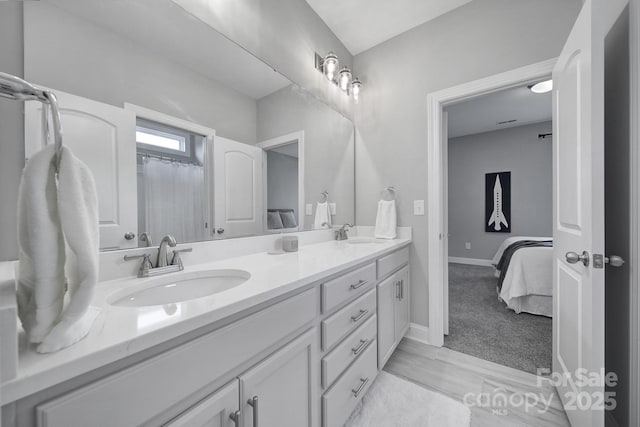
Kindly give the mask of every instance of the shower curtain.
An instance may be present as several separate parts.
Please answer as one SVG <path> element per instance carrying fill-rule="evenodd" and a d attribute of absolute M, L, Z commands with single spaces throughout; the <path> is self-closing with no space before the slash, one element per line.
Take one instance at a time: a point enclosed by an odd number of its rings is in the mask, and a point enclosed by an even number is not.
<path fill-rule="evenodd" d="M 159 242 L 162 237 L 168 234 L 173 235 L 178 243 L 207 240 L 206 225 L 206 203 L 203 166 L 169 161 L 146 157 L 143 161 L 143 176 L 145 199 L 145 229 L 139 232 L 146 231 L 150 233 L 154 242 Z"/>

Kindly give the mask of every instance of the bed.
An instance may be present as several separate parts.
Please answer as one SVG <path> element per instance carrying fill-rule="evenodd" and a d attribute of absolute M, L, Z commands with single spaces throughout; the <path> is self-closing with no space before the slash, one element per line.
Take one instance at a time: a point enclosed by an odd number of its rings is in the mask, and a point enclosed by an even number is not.
<path fill-rule="evenodd" d="M 543 237 L 518 236 L 508 238 L 501 244 L 492 261 L 499 282 L 497 287 L 499 299 L 503 301 L 508 307 L 518 313 L 524 312 L 551 317 L 552 313 L 552 272 L 553 258 L 552 237 Z"/>

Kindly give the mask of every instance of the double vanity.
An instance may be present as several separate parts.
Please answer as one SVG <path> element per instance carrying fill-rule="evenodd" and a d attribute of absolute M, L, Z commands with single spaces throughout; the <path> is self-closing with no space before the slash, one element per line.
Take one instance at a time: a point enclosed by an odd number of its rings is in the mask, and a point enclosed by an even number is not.
<path fill-rule="evenodd" d="M 94 304 L 101 312 L 89 335 L 77 344 L 53 354 L 41 355 L 21 343 L 16 377 L 3 383 L 1 390 L 3 425 L 50 427 L 162 425 L 177 426 L 204 425 L 258 427 L 339 427 L 344 424 L 373 382 L 409 325 L 409 229 L 390 242 L 355 236 L 345 241 L 331 240 L 331 230 L 300 233 L 302 244 L 298 252 L 273 255 L 267 251 L 226 258 L 214 254 L 215 247 L 227 244 L 228 254 L 253 241 L 255 249 L 274 242 L 273 236 L 191 244 L 194 252 L 183 254 L 185 271 L 147 278 L 131 277 L 131 263 L 123 262 L 103 275 L 108 278 L 97 286 Z M 101 264 L 122 258 L 122 252 L 102 254 Z M 201 262 L 205 251 L 216 261 Z"/>

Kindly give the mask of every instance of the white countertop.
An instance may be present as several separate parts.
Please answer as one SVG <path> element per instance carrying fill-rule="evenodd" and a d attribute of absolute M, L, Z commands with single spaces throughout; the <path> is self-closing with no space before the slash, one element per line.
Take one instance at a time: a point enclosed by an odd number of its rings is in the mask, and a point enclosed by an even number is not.
<path fill-rule="evenodd" d="M 39 354 L 27 343 L 22 333 L 19 345 L 18 371 L 16 377 L 0 385 L 0 406 L 11 402 L 182 335 L 313 283 L 323 278 L 367 261 L 372 260 L 409 244 L 411 238 L 401 238 L 382 243 L 360 244 L 332 241 L 302 246 L 298 252 L 273 255 L 264 252 L 195 265 L 185 265 L 185 271 L 171 275 L 214 269 L 234 269 L 245 270 L 251 274 L 251 278 L 240 286 L 212 295 L 167 306 L 135 307 L 118 307 L 107 304 L 106 300 L 109 295 L 148 279 L 129 278 L 100 282 L 97 287 L 93 305 L 101 310 L 89 334 L 86 338 L 72 346 L 51 354 Z"/>

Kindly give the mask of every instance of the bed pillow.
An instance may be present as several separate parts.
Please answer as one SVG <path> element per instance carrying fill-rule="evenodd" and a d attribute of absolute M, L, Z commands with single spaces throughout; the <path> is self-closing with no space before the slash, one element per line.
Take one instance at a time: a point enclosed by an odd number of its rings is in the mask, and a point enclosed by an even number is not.
<path fill-rule="evenodd" d="M 267 221 L 268 229 L 282 229 L 283 227 L 283 223 L 280 216 L 279 212 L 267 212 Z"/>
<path fill-rule="evenodd" d="M 295 216 L 293 211 L 282 211 L 281 210 L 280 215 L 284 228 L 293 228 L 297 227 L 297 224 Z"/>

